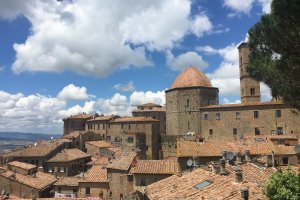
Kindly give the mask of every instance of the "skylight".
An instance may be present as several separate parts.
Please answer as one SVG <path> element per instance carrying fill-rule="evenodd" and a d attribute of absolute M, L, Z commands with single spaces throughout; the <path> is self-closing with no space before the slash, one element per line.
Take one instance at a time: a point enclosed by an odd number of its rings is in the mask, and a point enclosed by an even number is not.
<path fill-rule="evenodd" d="M 209 180 L 205 180 L 205 181 L 199 183 L 194 186 L 194 188 L 199 189 L 201 189 L 213 183 L 213 182 Z"/>

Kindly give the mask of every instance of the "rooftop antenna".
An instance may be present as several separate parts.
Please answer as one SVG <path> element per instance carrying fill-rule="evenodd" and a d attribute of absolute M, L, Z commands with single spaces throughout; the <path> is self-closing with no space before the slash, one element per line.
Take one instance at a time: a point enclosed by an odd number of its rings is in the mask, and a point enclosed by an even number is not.
<path fill-rule="evenodd" d="M 226 153 L 226 158 L 227 160 L 231 160 L 235 157 L 234 156 L 233 152 L 229 152 L 231 151 L 227 152 Z"/>
<path fill-rule="evenodd" d="M 187 162 L 187 166 L 190 167 L 193 165 L 193 160 L 192 159 L 188 159 Z"/>

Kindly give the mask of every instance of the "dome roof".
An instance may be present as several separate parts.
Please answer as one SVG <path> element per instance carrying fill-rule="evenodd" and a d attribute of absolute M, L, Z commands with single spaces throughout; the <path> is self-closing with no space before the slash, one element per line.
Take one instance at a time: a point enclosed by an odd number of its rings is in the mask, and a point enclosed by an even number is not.
<path fill-rule="evenodd" d="M 171 87 L 171 89 L 177 88 L 190 87 L 212 87 L 210 80 L 201 72 L 197 69 L 194 67 L 190 66 L 185 70 L 176 78 Z"/>

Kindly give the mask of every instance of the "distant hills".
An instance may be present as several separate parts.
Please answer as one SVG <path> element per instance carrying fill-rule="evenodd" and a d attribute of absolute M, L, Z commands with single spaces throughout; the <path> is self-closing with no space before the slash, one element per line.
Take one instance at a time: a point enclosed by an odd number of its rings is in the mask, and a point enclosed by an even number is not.
<path fill-rule="evenodd" d="M 60 136 L 62 135 L 46 134 L 36 133 L 32 133 L 14 132 L 0 132 L 0 140 L 6 140 L 23 141 L 31 141 L 46 140 L 50 140 L 51 137 L 55 138 L 54 139 L 62 137 Z"/>

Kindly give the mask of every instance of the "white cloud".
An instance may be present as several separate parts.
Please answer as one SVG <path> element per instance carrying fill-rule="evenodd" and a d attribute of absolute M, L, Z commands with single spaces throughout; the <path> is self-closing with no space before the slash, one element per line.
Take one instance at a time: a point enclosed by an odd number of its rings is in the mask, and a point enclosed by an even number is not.
<path fill-rule="evenodd" d="M 209 19 L 206 15 L 202 14 L 197 16 L 196 16 L 192 22 L 191 28 L 192 34 L 193 32 L 196 36 L 200 37 L 205 33 L 203 32 L 208 32 L 212 30 L 213 26 Z"/>
<path fill-rule="evenodd" d="M 231 9 L 236 13 L 243 13 L 248 14 L 252 8 L 253 4 L 255 0 L 224 0 L 223 2 L 223 6 Z M 233 13 L 232 12 L 230 16 L 232 16 L 235 14 Z"/>
<path fill-rule="evenodd" d="M 4 72 L 6 67 L 7 66 L 0 66 L 0 73 Z"/>
<path fill-rule="evenodd" d="M 16 131 L 57 133 L 62 133 L 62 123 L 57 113 L 66 106 L 66 103 L 55 98 L 45 96 L 38 94 L 26 96 L 20 93 L 15 94 L 11 94 L 0 90 L 0 131 Z"/>
<path fill-rule="evenodd" d="M 271 90 L 266 84 L 262 83 L 260 83 L 260 84 L 261 100 L 264 101 L 270 101 L 272 99 Z"/>
<path fill-rule="evenodd" d="M 127 69 L 131 67 L 144 67 L 153 66 L 153 64 L 146 54 L 146 50 L 156 50 L 161 51 L 172 48 L 181 42 L 186 35 L 190 34 L 194 34 L 199 37 L 213 28 L 209 18 L 203 13 L 192 16 L 191 11 L 192 0 L 156 0 L 150 1 L 146 0 L 136 1 L 132 0 L 126 1 L 120 0 L 116 0 L 112 3 L 108 1 L 87 0 L 67 1 L 43 1 L 33 0 L 29 1 L 13 0 L 0 2 L 1 11 L 6 11 L 0 17 L 13 18 L 21 13 L 28 19 L 32 26 L 31 32 L 24 44 L 14 44 L 14 48 L 16 52 L 16 59 L 12 66 L 14 73 L 21 73 L 27 71 L 34 72 L 38 71 L 49 72 L 59 72 L 70 70 L 80 74 L 85 74 L 97 76 L 106 76 L 117 70 Z"/>
<path fill-rule="evenodd" d="M 178 55 L 180 56 L 174 57 L 174 56 L 171 51 L 167 51 L 166 53 L 167 61 L 167 65 L 170 66 L 168 67 L 174 71 L 181 71 L 190 66 L 193 66 L 197 68 L 202 71 L 203 70 L 208 66 L 208 63 L 204 61 L 200 55 L 193 51 L 191 51 Z"/>
<path fill-rule="evenodd" d="M 268 14 L 271 12 L 271 4 L 272 0 L 259 0 L 257 1 L 261 4 L 262 8 L 262 12 Z"/>
<path fill-rule="evenodd" d="M 228 98 L 224 98 L 223 100 L 223 104 L 238 104 L 242 102 L 239 100 L 229 100 Z"/>
<path fill-rule="evenodd" d="M 165 103 L 165 92 L 163 91 L 151 92 L 153 91 L 142 92 L 144 91 L 136 91 L 132 93 L 130 97 L 130 104 L 133 105 L 138 105 L 146 103 L 155 103 L 160 105 L 164 105 Z"/>
<path fill-rule="evenodd" d="M 133 81 L 129 81 L 128 84 L 124 85 L 120 84 L 115 84 L 113 87 L 114 89 L 126 92 L 130 91 L 134 91 L 135 87 Z"/>
<path fill-rule="evenodd" d="M 70 84 L 66 86 L 58 93 L 57 98 L 61 100 L 67 101 L 70 100 L 87 100 L 96 96 L 89 94 L 87 94 L 87 90 L 86 87 L 78 87 L 73 84 Z"/>

